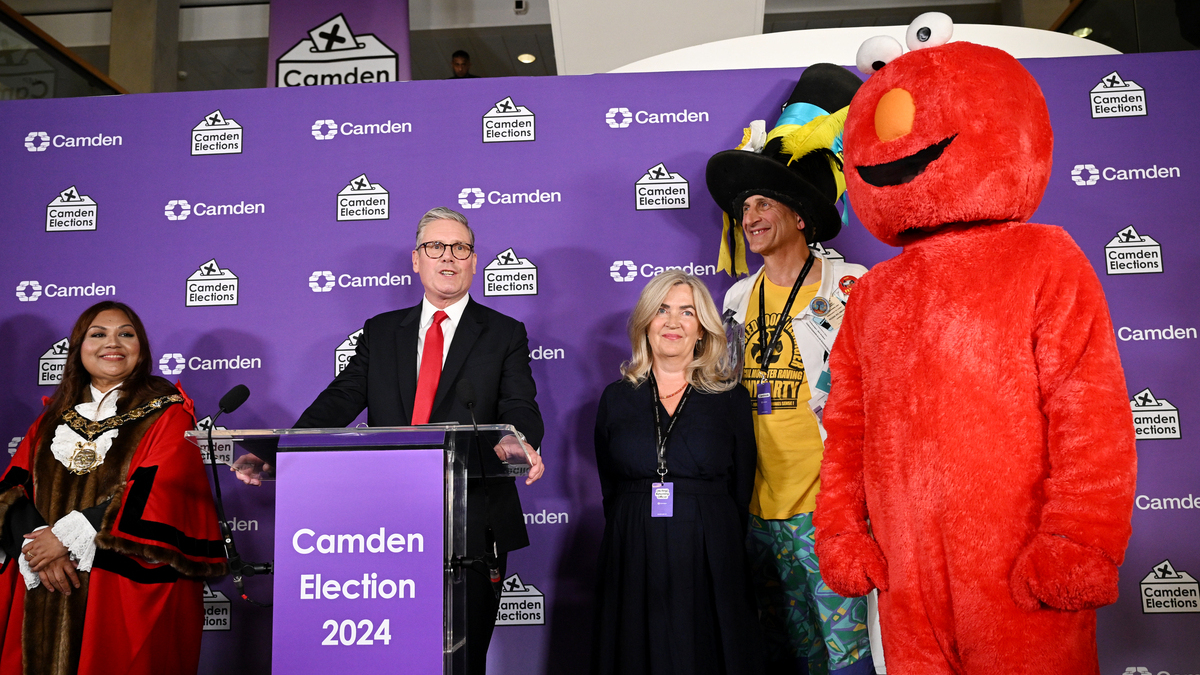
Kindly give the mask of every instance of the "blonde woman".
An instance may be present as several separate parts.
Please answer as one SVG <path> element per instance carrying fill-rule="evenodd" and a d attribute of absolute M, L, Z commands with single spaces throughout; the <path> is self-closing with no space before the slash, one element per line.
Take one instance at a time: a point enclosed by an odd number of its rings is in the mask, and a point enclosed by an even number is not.
<path fill-rule="evenodd" d="M 604 675 L 728 673 L 760 673 L 761 642 L 744 555 L 748 509 L 755 473 L 756 455 L 749 393 L 732 380 L 722 324 L 709 292 L 699 279 L 679 271 L 667 271 L 646 285 L 628 323 L 633 357 L 621 366 L 622 378 L 606 388 L 600 401 L 595 430 L 595 447 L 606 521 L 599 565 L 593 670 Z"/>

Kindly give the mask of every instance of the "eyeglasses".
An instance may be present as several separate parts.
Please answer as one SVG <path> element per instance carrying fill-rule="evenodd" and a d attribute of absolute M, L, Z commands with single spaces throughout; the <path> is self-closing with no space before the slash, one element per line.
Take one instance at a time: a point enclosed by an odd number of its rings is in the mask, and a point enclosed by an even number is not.
<path fill-rule="evenodd" d="M 431 241 L 420 244 L 415 248 L 424 250 L 425 255 L 434 259 L 440 259 L 448 247 L 451 251 L 452 255 L 455 259 L 462 260 L 469 259 L 473 252 L 473 245 L 464 243 L 456 243 L 448 244 L 437 241 Z"/>

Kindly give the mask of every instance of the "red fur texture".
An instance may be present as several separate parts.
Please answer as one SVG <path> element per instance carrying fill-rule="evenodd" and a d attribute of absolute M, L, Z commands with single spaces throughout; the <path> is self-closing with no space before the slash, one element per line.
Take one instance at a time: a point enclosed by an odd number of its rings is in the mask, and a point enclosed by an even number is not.
<path fill-rule="evenodd" d="M 863 104 L 900 85 L 912 92 L 918 112 L 912 135 L 890 142 L 921 146 L 959 132 L 964 154 L 952 156 L 956 141 L 912 183 L 878 189 L 851 179 L 851 204 L 882 241 L 906 240 L 903 253 L 875 267 L 857 283 L 830 360 L 834 385 L 823 418 L 828 432 L 815 517 L 817 548 L 824 577 L 834 591 L 855 596 L 879 586 L 884 649 L 890 675 L 1014 673 L 1097 674 L 1094 609 L 1117 598 L 1117 573 L 1130 533 L 1137 460 L 1132 418 L 1115 339 L 1102 288 L 1088 259 L 1062 228 L 1021 222 L 1004 214 L 1026 216 L 1037 207 L 1049 168 L 1049 129 L 1037 89 L 1038 106 L 1008 90 L 1029 77 L 1015 60 L 1000 51 L 953 43 L 897 58 L 868 81 L 853 102 L 847 124 L 847 177 L 854 161 L 891 161 L 893 150 L 874 136 L 874 110 Z M 939 126 L 921 126 L 926 87 L 949 104 L 937 113 Z M 974 140 L 968 132 L 978 115 L 994 126 Z"/>

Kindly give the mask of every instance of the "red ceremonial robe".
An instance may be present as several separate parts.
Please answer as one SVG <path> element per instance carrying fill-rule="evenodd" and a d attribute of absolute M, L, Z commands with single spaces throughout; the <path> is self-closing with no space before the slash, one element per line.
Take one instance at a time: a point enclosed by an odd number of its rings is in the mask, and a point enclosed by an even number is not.
<path fill-rule="evenodd" d="M 135 422 L 124 424 L 96 475 L 107 466 L 117 480 L 116 490 L 69 490 L 61 484 L 89 477 L 68 475 L 46 447 L 34 450 L 40 419 L 30 428 L 0 483 L 0 524 L 11 505 L 23 497 L 32 501 L 51 525 L 59 515 L 46 515 L 45 493 L 40 501 L 36 490 L 85 495 L 79 503 L 59 505 L 50 510 L 83 510 L 111 499 L 96 537 L 97 550 L 91 572 L 78 572 L 82 586 L 67 599 L 40 586 L 27 592 L 16 560 L 6 560 L 0 571 L 0 675 L 49 672 L 70 673 L 77 658 L 79 675 L 196 673 L 203 623 L 202 578 L 227 573 L 217 519 L 204 467 L 196 447 L 185 440 L 184 432 L 194 427 L 189 399 L 186 406 L 170 403 Z M 63 615 L 53 622 L 46 617 L 57 612 Z M 29 663 L 22 664 L 24 652 L 30 654 Z"/>

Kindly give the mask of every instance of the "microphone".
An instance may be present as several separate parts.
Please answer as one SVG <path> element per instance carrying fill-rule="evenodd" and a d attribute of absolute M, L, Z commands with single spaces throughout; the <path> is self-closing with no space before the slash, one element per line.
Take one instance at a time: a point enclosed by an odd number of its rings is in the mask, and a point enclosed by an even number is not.
<path fill-rule="evenodd" d="M 253 563 L 242 560 L 236 550 L 231 529 L 225 515 L 219 479 L 217 471 L 212 432 L 220 415 L 224 413 L 231 413 L 242 405 L 249 398 L 250 392 L 246 385 L 240 384 L 235 386 L 224 395 L 218 403 L 219 411 L 214 415 L 207 431 L 207 442 L 215 492 L 219 523 L 234 584 L 240 596 L 249 603 L 266 608 L 271 605 L 254 601 L 247 596 L 244 589 L 243 577 L 272 573 L 271 563 Z"/>
<path fill-rule="evenodd" d="M 476 400 L 475 390 L 472 381 L 463 378 L 456 384 L 456 395 L 458 402 L 467 408 L 470 414 L 474 431 L 475 445 L 480 468 L 480 477 L 485 503 L 485 548 L 484 561 L 488 569 L 488 577 L 492 584 L 495 597 L 499 599 L 502 592 L 498 553 L 493 529 L 490 520 L 488 504 L 488 483 L 485 473 L 478 427 L 474 411 Z"/>

